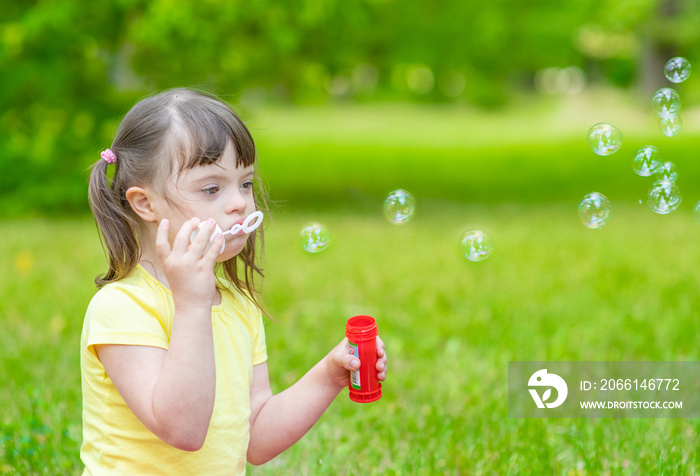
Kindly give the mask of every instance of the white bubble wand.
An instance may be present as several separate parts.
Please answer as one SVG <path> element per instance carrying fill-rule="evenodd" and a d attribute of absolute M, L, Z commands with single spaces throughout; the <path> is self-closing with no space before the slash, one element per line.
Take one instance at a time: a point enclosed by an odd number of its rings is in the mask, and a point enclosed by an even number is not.
<path fill-rule="evenodd" d="M 236 234 L 242 231 L 246 233 L 250 233 L 259 227 L 263 220 L 263 213 L 260 211 L 255 211 L 247 217 L 245 219 L 241 224 L 234 224 L 228 231 L 223 231 L 217 223 L 214 231 L 210 237 L 210 243 L 213 243 L 214 238 L 219 234 L 224 236 L 228 234 Z M 193 243 L 201 227 L 206 223 L 202 222 L 192 233 L 190 237 L 190 242 Z M 223 242 L 221 250 L 219 254 L 223 253 L 225 246 L 225 242 Z"/>

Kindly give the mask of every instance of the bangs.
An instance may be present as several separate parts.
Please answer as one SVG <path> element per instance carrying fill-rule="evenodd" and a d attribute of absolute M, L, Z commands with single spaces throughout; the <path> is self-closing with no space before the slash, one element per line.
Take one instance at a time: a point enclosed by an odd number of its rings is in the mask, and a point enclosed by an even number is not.
<path fill-rule="evenodd" d="M 173 145 L 173 155 L 176 160 L 178 171 L 188 170 L 198 166 L 203 166 L 218 163 L 229 143 L 234 147 L 237 167 L 247 167 L 255 163 L 256 155 L 254 140 L 247 128 L 230 107 L 214 98 L 200 93 L 193 97 L 188 90 L 181 95 L 176 93 L 170 106 L 173 120 L 170 131 L 171 138 L 167 142 Z"/>

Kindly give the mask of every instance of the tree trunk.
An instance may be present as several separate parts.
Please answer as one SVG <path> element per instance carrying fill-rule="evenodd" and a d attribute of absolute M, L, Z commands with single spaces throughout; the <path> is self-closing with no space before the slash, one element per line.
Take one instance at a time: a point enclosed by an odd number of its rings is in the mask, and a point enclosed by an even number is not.
<path fill-rule="evenodd" d="M 668 60 L 677 55 L 678 46 L 672 35 L 668 35 L 663 29 L 672 24 L 672 20 L 682 14 L 678 0 L 661 0 L 658 5 L 658 13 L 647 21 L 641 36 L 638 66 L 638 85 L 639 93 L 645 97 L 650 97 L 659 88 L 668 85 L 664 75 L 664 65 Z"/>

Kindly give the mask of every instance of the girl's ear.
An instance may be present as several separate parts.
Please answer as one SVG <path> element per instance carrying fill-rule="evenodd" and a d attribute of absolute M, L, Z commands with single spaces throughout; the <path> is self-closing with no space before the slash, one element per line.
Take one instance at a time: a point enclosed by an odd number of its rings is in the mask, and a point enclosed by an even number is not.
<path fill-rule="evenodd" d="M 152 205 L 152 199 L 150 191 L 140 187 L 131 187 L 126 192 L 126 198 L 134 212 L 145 221 L 150 222 L 158 221 Z"/>

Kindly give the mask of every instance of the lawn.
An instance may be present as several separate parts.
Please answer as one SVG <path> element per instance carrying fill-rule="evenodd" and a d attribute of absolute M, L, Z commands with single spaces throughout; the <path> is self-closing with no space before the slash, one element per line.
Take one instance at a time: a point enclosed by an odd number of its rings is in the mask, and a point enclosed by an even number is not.
<path fill-rule="evenodd" d="M 302 442 L 263 467 L 250 467 L 250 474 L 698 474 L 700 421 L 696 419 L 509 419 L 507 413 L 507 368 L 510 360 L 700 360 L 696 335 L 698 274 L 700 227 L 690 213 L 700 194 L 697 186 L 700 169 L 693 153 L 700 141 L 690 119 L 679 138 L 664 139 L 640 110 L 606 100 L 600 111 L 578 104 L 555 108 L 526 104 L 506 114 L 400 106 L 306 110 L 265 110 L 251 115 L 251 127 L 258 140 L 263 172 L 276 203 L 266 231 L 264 299 L 274 319 L 266 324 L 272 387 L 277 392 L 292 384 L 343 337 L 345 320 L 356 313 L 375 316 L 389 355 L 389 374 L 381 401 L 364 405 L 351 402 L 344 392 Z M 0 277 L 0 383 L 0 474 L 80 474 L 78 451 L 81 438 L 78 342 L 85 308 L 94 290 L 92 278 L 106 267 L 93 223 L 87 218 L 1 221 L 0 261 L 6 270 Z M 684 199 L 679 211 L 663 216 L 652 213 L 643 201 L 651 180 L 632 174 L 631 154 L 647 142 L 657 145 L 668 160 L 677 162 Z M 609 158 L 595 157 L 584 142 L 588 126 L 601 121 L 615 122 L 625 135 L 624 149 Z M 583 195 L 594 190 L 606 194 L 613 203 L 613 217 L 601 230 L 589 230 L 580 224 L 576 209 Z M 414 193 L 419 206 L 413 220 L 402 226 L 391 225 L 381 215 L 383 195 L 398 186 Z M 496 251 L 483 262 L 471 263 L 459 254 L 460 233 L 475 226 L 493 235 Z M 300 250 L 298 230 L 313 220 L 329 228 L 334 239 L 327 251 L 312 255 Z"/>

